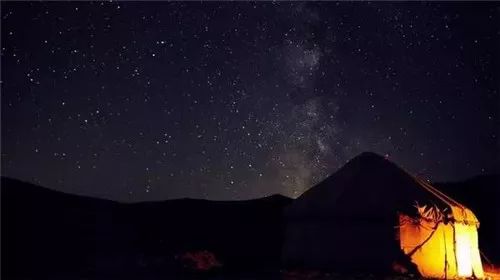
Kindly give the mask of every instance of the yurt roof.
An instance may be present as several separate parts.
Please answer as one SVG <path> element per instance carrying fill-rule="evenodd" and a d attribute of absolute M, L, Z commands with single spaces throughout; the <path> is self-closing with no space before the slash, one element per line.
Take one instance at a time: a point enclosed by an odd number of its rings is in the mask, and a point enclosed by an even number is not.
<path fill-rule="evenodd" d="M 412 217 L 422 217 L 435 220 L 440 219 L 478 225 L 478 220 L 471 210 L 439 191 L 425 180 L 411 175 L 389 160 L 375 153 L 366 152 L 357 156 L 348 162 L 339 170 L 318 184 L 307 191 L 298 198 L 287 208 L 286 213 L 289 218 L 298 219 L 304 218 L 311 219 L 329 218 L 353 220 L 359 219 L 366 220 L 388 219 L 393 216 L 395 212 L 402 212 Z M 422 207 L 435 210 L 426 213 Z M 433 212 L 440 215 L 431 214 Z"/>

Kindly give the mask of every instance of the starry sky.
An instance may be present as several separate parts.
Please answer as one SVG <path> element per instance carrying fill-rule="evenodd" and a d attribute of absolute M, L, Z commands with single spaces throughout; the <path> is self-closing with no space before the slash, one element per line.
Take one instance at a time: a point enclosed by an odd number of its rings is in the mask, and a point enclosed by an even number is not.
<path fill-rule="evenodd" d="M 40 184 L 57 190 L 124 201 L 158 200 L 183 197 L 215 199 L 246 199 L 278 193 L 295 197 L 335 171 L 351 158 L 364 151 L 373 151 L 386 156 L 411 172 L 433 180 L 460 180 L 474 175 L 499 172 L 500 161 L 499 122 L 499 89 L 500 11 L 498 3 L 407 3 L 195 2 L 1 2 L 1 59 L 1 164 L 2 175 Z"/>

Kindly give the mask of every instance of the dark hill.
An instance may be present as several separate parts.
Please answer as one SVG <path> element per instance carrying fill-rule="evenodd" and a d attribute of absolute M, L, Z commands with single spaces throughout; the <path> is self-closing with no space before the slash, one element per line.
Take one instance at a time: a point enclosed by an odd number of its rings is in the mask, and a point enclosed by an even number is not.
<path fill-rule="evenodd" d="M 77 278 L 106 279 L 130 279 L 167 276 L 171 273 L 183 273 L 182 263 L 179 259 L 185 252 L 208 251 L 214 254 L 225 270 L 264 270 L 279 267 L 283 230 L 282 209 L 291 200 L 279 195 L 248 201 L 213 201 L 186 199 L 126 204 L 62 193 L 12 179 L 1 178 L 2 192 L 2 279 L 73 279 Z"/>

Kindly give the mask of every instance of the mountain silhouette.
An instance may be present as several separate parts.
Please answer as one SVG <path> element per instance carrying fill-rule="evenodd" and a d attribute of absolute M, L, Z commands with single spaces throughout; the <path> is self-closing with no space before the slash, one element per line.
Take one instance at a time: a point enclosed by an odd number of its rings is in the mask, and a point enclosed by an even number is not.
<path fill-rule="evenodd" d="M 268 270 L 279 265 L 283 231 L 282 208 L 292 200 L 280 195 L 245 201 L 212 201 L 193 199 L 181 199 L 157 202 L 121 203 L 63 193 L 9 178 L 1 178 L 2 192 L 2 275 L 2 279 L 72 279 L 79 278 L 102 279 L 132 279 L 174 275 L 181 278 L 185 265 L 178 259 L 186 252 L 208 251 L 214 254 L 223 265 L 222 269 L 227 272 L 242 270 L 253 271 Z"/>

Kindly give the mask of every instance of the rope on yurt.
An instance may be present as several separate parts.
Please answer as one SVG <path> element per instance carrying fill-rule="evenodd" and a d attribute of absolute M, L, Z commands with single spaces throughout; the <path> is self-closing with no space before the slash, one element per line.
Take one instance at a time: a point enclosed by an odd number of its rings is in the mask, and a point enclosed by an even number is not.
<path fill-rule="evenodd" d="M 467 208 L 461 204 L 445 194 L 438 190 L 434 187 L 425 181 L 425 180 L 418 177 L 409 172 L 405 169 L 403 169 L 404 172 L 410 176 L 418 183 L 427 190 L 436 196 L 440 199 L 445 203 L 452 206 L 455 205 L 463 209 L 463 210 Z"/>
<path fill-rule="evenodd" d="M 419 181 L 427 187 L 431 189 L 435 192 L 439 194 L 443 197 L 445 198 L 457 206 L 463 209 L 467 208 L 452 198 L 443 193 L 434 187 L 424 180 L 423 179 L 419 179 L 421 180 Z"/>
<path fill-rule="evenodd" d="M 432 232 L 429 235 L 423 242 L 418 245 L 411 251 L 406 255 L 410 257 L 412 256 L 412 255 L 430 240 L 436 231 L 438 227 L 440 222 L 437 222 L 435 226 L 432 228 Z"/>
<path fill-rule="evenodd" d="M 415 176 L 412 177 L 420 184 L 420 185 L 433 194 L 447 204 L 451 206 L 453 206 L 456 204 L 462 206 L 459 204 L 455 201 L 445 195 L 441 193 L 429 184 L 422 179 Z"/>
<path fill-rule="evenodd" d="M 452 225 L 453 233 L 453 251 L 455 255 L 455 266 L 457 270 L 458 268 L 458 260 L 456 256 L 457 248 L 457 242 L 456 233 L 457 235 L 456 229 L 454 223 L 450 223 L 451 227 Z"/>
<path fill-rule="evenodd" d="M 480 250 L 479 251 L 480 253 L 486 261 L 487 261 L 490 266 L 493 266 L 493 264 L 485 254 Z"/>
<path fill-rule="evenodd" d="M 410 175 L 419 185 L 434 195 L 445 203 L 445 204 L 453 206 L 453 201 L 449 201 L 448 197 L 440 195 L 438 192 L 436 192 L 434 188 L 429 188 L 425 181 L 422 179 L 415 176 Z"/>
<path fill-rule="evenodd" d="M 420 182 L 424 188 L 425 188 L 451 206 L 455 206 L 459 208 L 462 212 L 463 217 L 463 221 L 466 225 L 467 224 L 472 221 L 468 221 L 467 207 L 456 201 L 450 197 L 449 197 L 435 188 L 431 185 L 423 180 L 418 178 L 416 178 L 417 182 Z M 476 220 L 471 222 L 475 223 L 478 221 Z M 445 201 L 448 200 L 450 201 Z"/>

